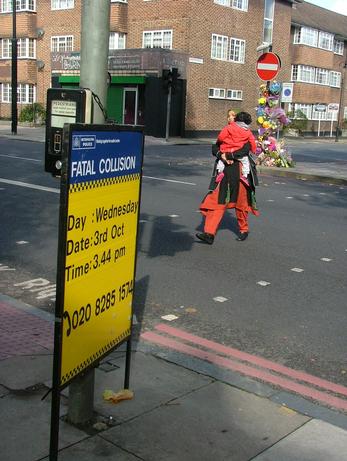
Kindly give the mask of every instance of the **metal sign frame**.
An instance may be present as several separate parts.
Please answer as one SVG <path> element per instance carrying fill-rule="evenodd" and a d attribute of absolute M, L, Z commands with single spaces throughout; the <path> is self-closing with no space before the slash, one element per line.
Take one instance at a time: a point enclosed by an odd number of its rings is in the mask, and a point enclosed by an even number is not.
<path fill-rule="evenodd" d="M 51 425 L 51 440 L 50 459 L 55 460 L 58 447 L 60 393 L 74 378 L 98 363 L 102 358 L 127 340 L 125 376 L 125 388 L 129 385 L 132 320 L 132 304 L 135 282 L 138 228 L 141 191 L 144 142 L 143 128 L 135 126 L 66 124 L 64 128 L 64 142 L 60 200 L 58 257 L 57 266 L 57 287 L 55 317 Z M 125 283 L 114 275 L 119 270 L 128 277 Z M 79 218 L 74 215 L 76 210 L 81 212 Z M 93 301 L 85 301 L 93 294 Z"/>

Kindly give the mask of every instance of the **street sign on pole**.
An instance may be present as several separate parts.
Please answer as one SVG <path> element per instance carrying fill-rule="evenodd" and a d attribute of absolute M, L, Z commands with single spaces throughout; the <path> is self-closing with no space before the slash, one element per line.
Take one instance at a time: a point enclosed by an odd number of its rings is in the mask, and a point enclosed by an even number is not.
<path fill-rule="evenodd" d="M 277 75 L 280 69 L 281 65 L 280 59 L 277 54 L 271 52 L 267 52 L 262 54 L 257 60 L 256 71 L 259 78 L 265 81 L 273 80 Z"/>
<path fill-rule="evenodd" d="M 281 98 L 281 102 L 287 103 L 291 103 L 292 102 L 293 94 L 293 88 L 294 84 L 289 82 L 290 83 L 282 83 L 282 89 Z"/>

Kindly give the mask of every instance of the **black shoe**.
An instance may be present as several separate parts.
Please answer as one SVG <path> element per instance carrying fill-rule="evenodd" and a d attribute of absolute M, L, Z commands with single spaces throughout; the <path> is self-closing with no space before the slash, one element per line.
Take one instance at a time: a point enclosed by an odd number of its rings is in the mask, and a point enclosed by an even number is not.
<path fill-rule="evenodd" d="M 239 235 L 236 240 L 238 241 L 242 241 L 246 240 L 248 236 L 248 232 L 240 232 Z"/>
<path fill-rule="evenodd" d="M 197 233 L 196 236 L 197 238 L 206 243 L 210 245 L 212 245 L 214 241 L 214 235 L 212 234 L 207 233 L 203 232 L 204 233 Z"/>

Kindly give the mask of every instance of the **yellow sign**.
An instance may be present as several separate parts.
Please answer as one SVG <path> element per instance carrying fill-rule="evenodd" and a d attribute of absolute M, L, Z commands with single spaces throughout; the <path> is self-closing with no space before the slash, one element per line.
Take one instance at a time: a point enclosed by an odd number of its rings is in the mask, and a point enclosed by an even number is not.
<path fill-rule="evenodd" d="M 69 166 L 68 202 L 65 226 L 66 231 L 64 281 L 64 291 L 62 317 L 62 338 L 60 383 L 63 387 L 73 378 L 105 355 L 130 336 L 131 331 L 137 228 L 138 221 L 142 154 L 142 132 L 111 132 L 99 131 L 91 133 L 72 133 L 72 150 Z M 133 144 L 133 151 L 129 152 L 128 143 Z"/>

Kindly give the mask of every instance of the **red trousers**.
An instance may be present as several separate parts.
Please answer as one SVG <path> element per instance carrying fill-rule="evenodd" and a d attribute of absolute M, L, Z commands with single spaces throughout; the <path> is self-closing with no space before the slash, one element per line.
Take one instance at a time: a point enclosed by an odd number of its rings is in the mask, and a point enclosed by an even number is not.
<path fill-rule="evenodd" d="M 200 206 L 200 211 L 205 217 L 204 232 L 215 235 L 226 210 L 229 208 L 235 208 L 235 212 L 239 227 L 240 232 L 249 232 L 248 219 L 248 212 L 250 211 L 257 216 L 259 213 L 251 208 L 248 204 L 247 191 L 246 187 L 240 182 L 238 198 L 236 203 L 220 204 L 218 202 L 219 186 L 212 193 L 207 195 Z"/>

